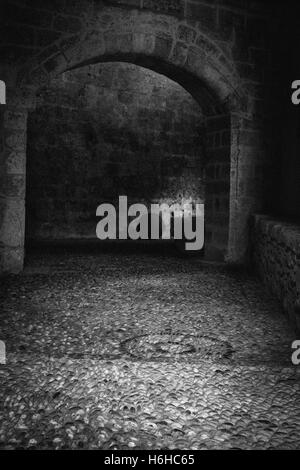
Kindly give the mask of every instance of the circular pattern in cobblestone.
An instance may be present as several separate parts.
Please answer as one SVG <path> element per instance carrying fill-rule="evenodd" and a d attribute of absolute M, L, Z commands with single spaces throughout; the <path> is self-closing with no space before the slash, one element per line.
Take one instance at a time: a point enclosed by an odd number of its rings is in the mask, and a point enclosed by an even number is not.
<path fill-rule="evenodd" d="M 212 360 L 221 359 L 229 359 L 232 355 L 235 352 L 229 343 L 210 336 L 197 334 L 197 335 L 174 333 L 162 333 L 148 334 L 142 335 L 131 338 L 123 342 L 122 346 L 125 352 L 138 359 L 153 360 L 179 357 L 186 354 L 187 356 L 196 355 L 198 359 Z"/>

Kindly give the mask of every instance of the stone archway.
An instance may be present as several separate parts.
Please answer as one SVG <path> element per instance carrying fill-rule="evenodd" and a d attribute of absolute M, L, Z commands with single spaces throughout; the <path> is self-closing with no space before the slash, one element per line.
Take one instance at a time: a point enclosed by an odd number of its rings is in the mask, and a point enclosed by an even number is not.
<path fill-rule="evenodd" d="M 227 57 L 219 46 L 201 31 L 178 19 L 155 14 L 156 24 L 151 23 L 151 15 L 136 10 L 128 11 L 107 8 L 79 34 L 74 36 L 66 36 L 34 58 L 17 72 L 16 81 L 10 92 L 10 104 L 3 113 L 5 178 L 3 177 L 1 205 L 2 222 L 1 233 L 2 271 L 21 271 L 23 264 L 24 250 L 25 202 L 26 121 L 28 109 L 34 105 L 34 95 L 37 89 L 62 72 L 85 65 L 103 61 L 122 60 L 145 66 L 168 76 L 179 83 L 191 93 L 197 100 L 201 99 L 208 108 L 216 103 L 230 115 L 230 183 L 228 244 L 225 257 L 228 262 L 244 262 L 247 249 L 248 216 L 257 205 L 257 199 L 250 191 L 248 182 L 253 174 L 253 168 L 249 157 L 256 148 L 252 148 L 243 130 L 246 121 L 252 123 L 251 111 L 247 109 L 247 96 L 235 69 L 234 62 Z M 244 149 L 247 154 L 247 163 L 242 162 Z"/>

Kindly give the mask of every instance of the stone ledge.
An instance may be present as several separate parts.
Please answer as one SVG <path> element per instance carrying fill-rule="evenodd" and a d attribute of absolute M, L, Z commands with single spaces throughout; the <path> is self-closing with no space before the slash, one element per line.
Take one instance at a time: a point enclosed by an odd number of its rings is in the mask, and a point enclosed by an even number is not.
<path fill-rule="evenodd" d="M 261 278 L 266 286 L 282 304 L 283 309 L 288 315 L 292 325 L 296 330 L 300 331 L 300 225 L 278 219 L 265 215 L 254 215 L 252 227 L 252 247 L 253 263 Z"/>
<path fill-rule="evenodd" d="M 276 238 L 279 242 L 284 244 L 298 255 L 300 255 L 300 225 L 296 225 L 295 223 L 291 223 L 277 219 L 272 218 L 266 215 L 260 215 L 256 214 L 254 217 L 254 221 L 255 225 L 260 227 L 262 231 L 272 237 Z"/>

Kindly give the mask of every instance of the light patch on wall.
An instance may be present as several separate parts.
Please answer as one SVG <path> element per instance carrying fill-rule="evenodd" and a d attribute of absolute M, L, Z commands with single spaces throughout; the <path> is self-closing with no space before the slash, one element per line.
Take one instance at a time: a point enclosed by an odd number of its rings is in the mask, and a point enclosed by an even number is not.
<path fill-rule="evenodd" d="M 4 81 L 0 80 L 0 104 L 4 104 L 5 106 L 6 102 L 6 86 Z"/>
<path fill-rule="evenodd" d="M 0 364 L 6 364 L 6 347 L 4 341 L 0 341 Z"/>

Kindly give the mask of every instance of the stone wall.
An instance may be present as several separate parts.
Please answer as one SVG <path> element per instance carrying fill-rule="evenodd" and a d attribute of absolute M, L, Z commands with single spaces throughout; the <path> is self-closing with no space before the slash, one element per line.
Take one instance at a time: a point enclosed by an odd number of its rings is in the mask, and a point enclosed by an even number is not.
<path fill-rule="evenodd" d="M 288 315 L 293 326 L 300 331 L 300 226 L 271 218 L 267 216 L 256 215 L 253 219 L 252 230 L 252 260 L 261 278 L 267 287 L 281 303 L 285 311 Z"/>
<path fill-rule="evenodd" d="M 96 209 L 100 203 L 109 202 L 118 207 L 118 196 L 127 195 L 129 204 L 137 202 L 148 204 L 165 202 L 169 204 L 184 202 L 188 200 L 194 203 L 204 202 L 202 111 L 197 102 L 181 86 L 164 76 L 138 66 L 122 63 L 102 63 L 67 72 L 51 82 L 51 86 L 41 89 L 38 94 L 36 110 L 29 115 L 27 146 L 26 232 L 28 239 L 49 239 L 96 237 Z"/>

